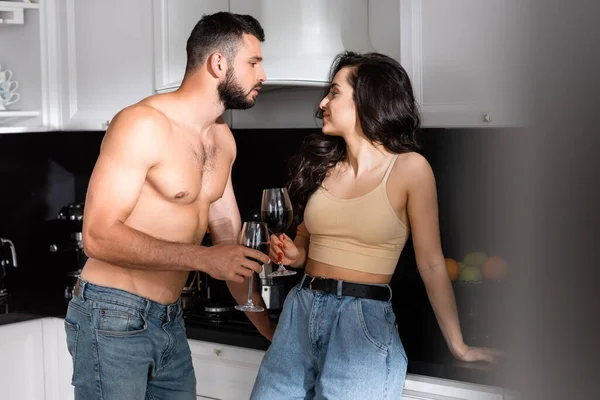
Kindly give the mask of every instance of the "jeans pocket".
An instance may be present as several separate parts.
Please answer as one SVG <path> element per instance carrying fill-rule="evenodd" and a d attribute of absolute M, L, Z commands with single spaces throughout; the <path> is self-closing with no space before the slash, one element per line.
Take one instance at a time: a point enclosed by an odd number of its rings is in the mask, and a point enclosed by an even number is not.
<path fill-rule="evenodd" d="M 358 317 L 363 333 L 367 340 L 375 346 L 381 353 L 387 353 L 392 339 L 391 325 L 388 320 L 387 312 L 381 301 L 357 298 L 356 304 Z"/>
<path fill-rule="evenodd" d="M 94 328 L 97 334 L 105 336 L 120 336 L 118 337 L 134 336 L 143 333 L 147 330 L 147 321 L 141 312 L 131 308 L 108 302 L 96 302 L 93 307 L 92 318 Z"/>
<path fill-rule="evenodd" d="M 67 348 L 72 358 L 73 370 L 75 371 L 76 358 L 77 354 L 77 344 L 79 333 L 79 329 L 80 329 L 79 325 L 68 322 L 65 318 L 64 324 L 66 335 Z"/>

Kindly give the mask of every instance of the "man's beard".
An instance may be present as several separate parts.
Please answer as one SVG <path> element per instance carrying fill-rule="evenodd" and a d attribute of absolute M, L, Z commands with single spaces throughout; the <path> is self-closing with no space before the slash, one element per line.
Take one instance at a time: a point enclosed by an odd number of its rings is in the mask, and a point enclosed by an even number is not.
<path fill-rule="evenodd" d="M 248 97 L 251 91 L 263 85 L 259 84 L 254 87 L 246 94 L 241 86 L 240 86 L 235 78 L 233 68 L 227 70 L 225 81 L 218 85 L 218 90 L 219 98 L 226 109 L 248 109 L 254 106 L 255 100 Z"/>

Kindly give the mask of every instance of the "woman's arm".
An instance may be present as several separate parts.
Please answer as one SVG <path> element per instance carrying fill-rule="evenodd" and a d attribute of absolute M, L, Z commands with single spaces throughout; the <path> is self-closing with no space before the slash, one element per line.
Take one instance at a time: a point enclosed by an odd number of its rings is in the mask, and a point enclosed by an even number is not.
<path fill-rule="evenodd" d="M 443 335 L 452 353 L 456 358 L 466 361 L 485 360 L 493 362 L 495 352 L 489 349 L 471 348 L 464 343 L 459 321 L 454 294 L 447 271 L 441 245 L 439 228 L 437 195 L 434 174 L 427 160 L 422 156 L 415 154 L 406 165 L 410 171 L 404 171 L 409 178 L 407 194 L 407 211 L 412 233 L 414 247 L 418 269 L 425 285 L 428 297 Z"/>

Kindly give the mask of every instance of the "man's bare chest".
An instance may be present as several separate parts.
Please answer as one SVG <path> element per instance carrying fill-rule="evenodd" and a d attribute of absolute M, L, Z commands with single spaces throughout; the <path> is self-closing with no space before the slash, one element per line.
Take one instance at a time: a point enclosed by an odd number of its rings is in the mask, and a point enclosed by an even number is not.
<path fill-rule="evenodd" d="M 218 144 L 199 146 L 178 146 L 165 153 L 165 159 L 148 173 L 147 182 L 166 199 L 171 202 L 182 204 L 190 204 L 196 202 L 204 202 L 211 203 L 219 199 L 223 194 L 228 180 L 231 162 L 231 156 L 221 149 Z"/>

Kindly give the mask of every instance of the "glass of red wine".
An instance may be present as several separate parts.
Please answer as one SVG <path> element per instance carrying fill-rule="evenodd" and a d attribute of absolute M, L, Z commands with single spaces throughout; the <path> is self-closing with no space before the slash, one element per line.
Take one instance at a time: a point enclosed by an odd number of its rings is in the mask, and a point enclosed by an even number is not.
<path fill-rule="evenodd" d="M 293 216 L 293 211 L 290 199 L 286 188 L 263 189 L 261 208 L 261 220 L 267 224 L 269 230 L 278 236 L 286 232 L 292 224 Z M 286 269 L 280 262 L 277 270 L 268 275 L 268 277 L 277 277 L 295 275 L 297 272 Z"/>
<path fill-rule="evenodd" d="M 257 221 L 251 221 L 249 222 L 244 222 L 239 236 L 238 243 L 247 247 L 258 250 L 267 255 L 269 254 L 270 244 L 270 237 L 267 226 L 265 223 Z M 255 312 L 259 312 L 264 311 L 264 308 L 253 304 L 252 300 L 253 292 L 253 282 L 254 272 L 249 279 L 248 301 L 242 305 L 236 305 L 235 309 L 242 311 Z M 260 261 L 252 259 L 255 261 L 262 265 Z"/>

